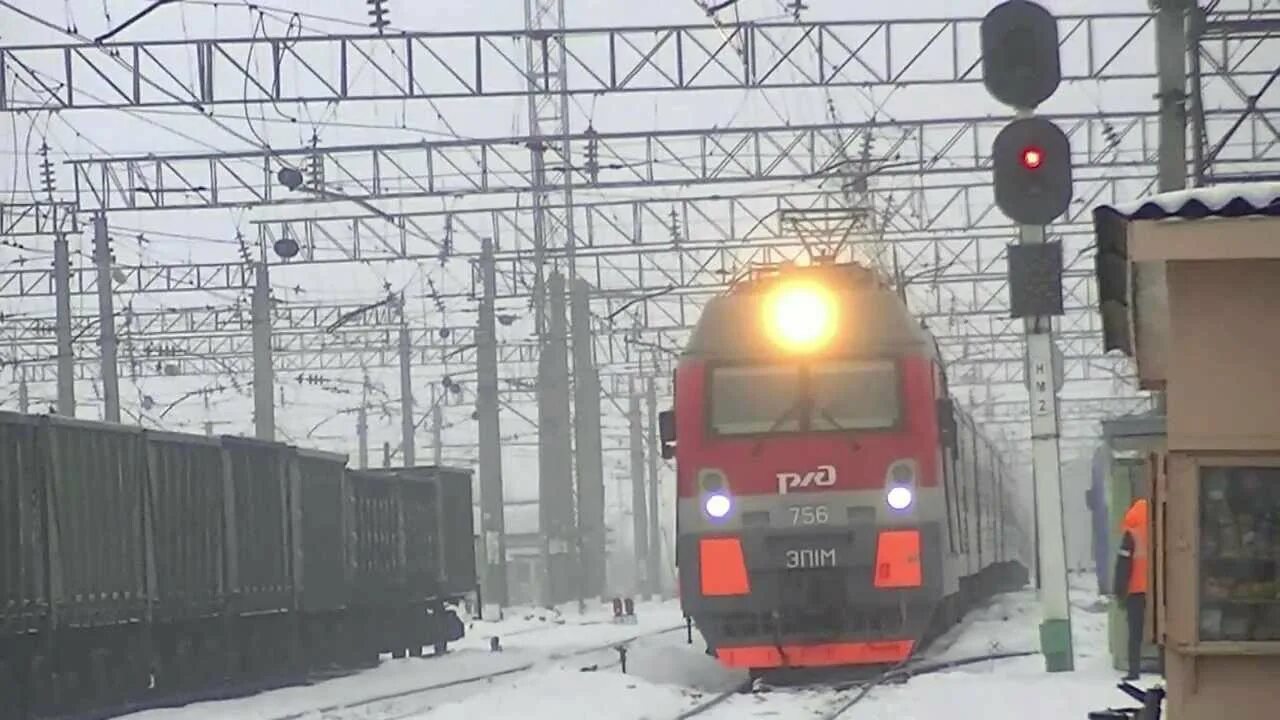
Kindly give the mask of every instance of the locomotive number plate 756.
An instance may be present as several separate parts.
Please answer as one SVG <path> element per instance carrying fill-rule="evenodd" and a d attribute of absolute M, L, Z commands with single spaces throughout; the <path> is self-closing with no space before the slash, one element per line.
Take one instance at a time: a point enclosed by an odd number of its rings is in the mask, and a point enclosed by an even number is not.
<path fill-rule="evenodd" d="M 830 520 L 830 515 L 829 508 L 823 504 L 816 506 L 793 506 L 789 508 L 793 526 L 801 526 L 824 525 L 828 524 Z"/>

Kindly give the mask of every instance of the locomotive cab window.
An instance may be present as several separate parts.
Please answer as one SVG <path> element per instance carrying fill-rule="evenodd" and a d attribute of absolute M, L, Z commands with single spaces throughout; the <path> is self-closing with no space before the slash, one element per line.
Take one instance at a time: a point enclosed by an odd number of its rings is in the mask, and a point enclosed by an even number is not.
<path fill-rule="evenodd" d="M 901 409 L 898 375 L 893 361 L 835 361 L 806 365 L 804 371 L 795 366 L 721 365 L 712 369 L 710 387 L 710 427 L 717 435 L 742 435 L 775 432 L 882 430 L 896 427 L 900 421 Z"/>
<path fill-rule="evenodd" d="M 1280 641 L 1280 467 L 1203 467 L 1200 472 L 1200 545 L 1201 565 L 1199 635 L 1201 641 Z"/>

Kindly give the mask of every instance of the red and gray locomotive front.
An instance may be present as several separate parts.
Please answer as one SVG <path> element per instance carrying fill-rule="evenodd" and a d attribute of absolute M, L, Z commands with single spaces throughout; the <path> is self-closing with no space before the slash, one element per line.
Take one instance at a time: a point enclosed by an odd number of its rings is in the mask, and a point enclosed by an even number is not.
<path fill-rule="evenodd" d="M 941 455 L 935 408 L 940 391 L 935 348 L 897 296 L 857 265 L 790 270 L 740 286 L 709 303 L 677 368 L 674 418 L 668 418 L 667 435 L 674 436 L 678 478 L 677 557 L 682 604 L 718 658 L 726 665 L 753 668 L 892 663 L 907 658 L 943 594 L 944 497 L 936 480 Z"/>

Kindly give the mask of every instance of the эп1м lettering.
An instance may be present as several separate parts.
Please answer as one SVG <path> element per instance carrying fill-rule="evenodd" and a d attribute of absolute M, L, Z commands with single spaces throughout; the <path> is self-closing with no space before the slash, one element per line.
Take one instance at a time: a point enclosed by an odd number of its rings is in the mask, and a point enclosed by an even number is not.
<path fill-rule="evenodd" d="M 787 550 L 786 555 L 786 569 L 806 569 L 836 567 L 838 563 L 836 549 L 801 549 L 799 550 Z"/>

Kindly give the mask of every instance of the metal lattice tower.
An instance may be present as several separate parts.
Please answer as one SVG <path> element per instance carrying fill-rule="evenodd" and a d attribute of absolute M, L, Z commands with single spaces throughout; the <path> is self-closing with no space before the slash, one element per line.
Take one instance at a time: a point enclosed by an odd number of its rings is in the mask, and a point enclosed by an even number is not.
<path fill-rule="evenodd" d="M 571 210 L 573 193 L 569 108 L 570 100 L 567 90 L 567 54 L 563 37 L 565 27 L 564 0 L 525 0 L 527 102 L 533 188 L 533 215 L 535 278 L 533 304 L 539 337 L 544 337 L 547 329 L 546 273 L 544 268 L 545 248 L 563 236 L 567 252 L 566 260 L 570 277 L 575 273 L 573 233 L 573 214 Z M 557 193 L 552 182 L 555 175 L 548 170 L 559 171 L 563 196 L 561 217 L 555 218 L 549 209 Z"/>
<path fill-rule="evenodd" d="M 567 398 L 569 390 L 567 330 L 567 292 L 575 276 L 573 212 L 573 165 L 567 70 L 567 52 L 563 38 L 565 26 L 565 0 L 525 0 L 527 101 L 533 187 L 534 282 L 533 305 L 540 350 L 538 393 L 540 508 L 539 514 L 544 572 L 543 601 L 549 605 L 561 599 L 555 591 L 569 582 L 575 532 L 571 427 Z M 566 273 L 557 273 L 554 292 L 549 293 L 545 263 L 547 245 L 564 242 Z M 562 207 L 558 219 L 549 208 L 554 205 Z"/>

